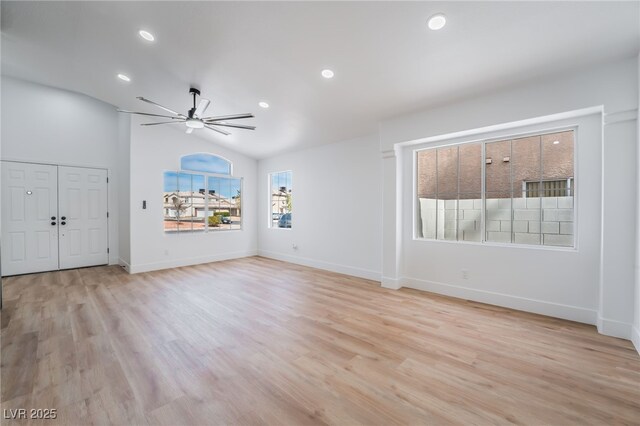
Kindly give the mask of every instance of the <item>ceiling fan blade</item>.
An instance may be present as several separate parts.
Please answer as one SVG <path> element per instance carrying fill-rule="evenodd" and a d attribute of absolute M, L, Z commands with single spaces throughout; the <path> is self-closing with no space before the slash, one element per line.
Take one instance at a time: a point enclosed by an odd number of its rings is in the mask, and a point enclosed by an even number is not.
<path fill-rule="evenodd" d="M 202 116 L 202 115 L 208 107 L 210 103 L 210 100 L 202 98 L 201 98 L 200 102 L 194 113 L 195 116 L 198 117 Z"/>
<path fill-rule="evenodd" d="M 242 114 L 238 114 L 223 116 L 219 116 L 202 118 L 203 121 L 221 121 L 239 119 L 248 118 L 252 118 L 254 117 L 252 113 L 246 113 Z"/>
<path fill-rule="evenodd" d="M 161 105 L 157 103 L 147 99 L 143 97 L 137 97 L 137 99 L 142 101 L 156 106 L 164 110 L 180 117 L 185 117 L 184 115 L 177 112 Z"/>
<path fill-rule="evenodd" d="M 173 117 L 171 116 L 154 114 L 141 112 L 137 112 L 117 109 L 117 112 L 132 114 L 142 115 L 147 116 L 158 117 L 176 119 L 183 119 L 183 117 Z"/>
<path fill-rule="evenodd" d="M 186 131 L 186 134 L 189 134 L 193 132 L 194 128 L 188 127 Z"/>
<path fill-rule="evenodd" d="M 233 124 L 217 122 L 214 122 L 209 124 L 217 126 L 229 127 L 243 129 L 251 130 L 255 130 L 257 128 L 254 126 L 250 126 L 237 124 Z"/>
<path fill-rule="evenodd" d="M 205 125 L 204 127 L 222 134 L 226 136 L 230 135 L 230 133 L 220 129 L 218 129 L 209 125 Z"/>
<path fill-rule="evenodd" d="M 158 122 L 152 123 L 142 123 L 141 126 L 149 126 L 165 124 L 183 123 L 187 120 L 175 120 L 173 121 Z"/>

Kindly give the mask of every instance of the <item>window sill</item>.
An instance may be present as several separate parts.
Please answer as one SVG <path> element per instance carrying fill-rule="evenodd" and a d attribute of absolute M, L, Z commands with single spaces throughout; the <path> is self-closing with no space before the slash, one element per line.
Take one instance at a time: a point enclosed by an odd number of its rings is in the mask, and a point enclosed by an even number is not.
<path fill-rule="evenodd" d="M 189 234 L 193 235 L 198 234 L 213 234 L 231 232 L 238 232 L 243 231 L 243 227 L 239 229 L 222 229 L 213 231 L 197 230 L 175 231 L 164 231 L 164 235 L 180 235 Z"/>
<path fill-rule="evenodd" d="M 565 252 L 578 252 L 577 246 L 569 247 L 555 246 L 533 245 L 509 243 L 487 242 L 462 241 L 444 240 L 439 240 L 414 237 L 411 239 L 414 241 L 430 243 L 439 243 L 454 244 L 484 247 L 491 247 L 524 249 Z"/>

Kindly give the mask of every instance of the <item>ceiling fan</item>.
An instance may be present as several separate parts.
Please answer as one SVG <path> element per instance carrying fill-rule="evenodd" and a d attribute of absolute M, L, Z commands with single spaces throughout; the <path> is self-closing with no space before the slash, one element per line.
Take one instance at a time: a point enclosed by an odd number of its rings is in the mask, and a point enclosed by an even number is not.
<path fill-rule="evenodd" d="M 183 123 L 187 126 L 186 133 L 190 133 L 195 129 L 206 128 L 215 131 L 224 135 L 230 135 L 230 133 L 218 127 L 227 127 L 251 130 L 255 130 L 255 126 L 251 126 L 240 124 L 227 123 L 228 121 L 247 118 L 254 118 L 253 114 L 249 113 L 220 116 L 203 117 L 204 113 L 210 104 L 210 100 L 202 98 L 196 107 L 196 97 L 200 95 L 200 90 L 190 87 L 189 92 L 193 97 L 193 106 L 186 115 L 182 114 L 143 97 L 137 97 L 137 99 L 156 106 L 174 115 L 173 116 L 130 111 L 118 109 L 118 112 L 154 117 L 169 118 L 172 120 L 168 121 L 140 124 L 143 126 L 147 126 L 167 124 Z"/>

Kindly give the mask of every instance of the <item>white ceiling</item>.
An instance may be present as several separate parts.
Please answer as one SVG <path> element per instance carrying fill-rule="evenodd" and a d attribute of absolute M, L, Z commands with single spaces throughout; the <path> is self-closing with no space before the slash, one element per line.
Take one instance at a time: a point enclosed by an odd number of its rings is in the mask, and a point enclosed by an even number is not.
<path fill-rule="evenodd" d="M 188 87 L 195 84 L 212 103 L 207 115 L 253 112 L 257 118 L 243 121 L 258 126 L 255 132 L 233 129 L 233 136 L 225 137 L 203 129 L 197 134 L 259 159 L 285 151 L 348 139 L 374 132 L 380 119 L 466 97 L 547 75 L 638 54 L 640 35 L 640 2 L 202 2 L 1 2 L 2 19 L 2 73 L 87 94 L 122 108 L 153 112 L 162 112 L 134 99 L 140 95 L 185 113 L 190 106 Z M 438 11 L 447 14 L 448 24 L 441 32 L 430 31 L 426 25 L 427 18 Z M 136 35 L 142 27 L 156 35 L 156 42 L 149 44 Z M 320 70 L 331 67 L 337 75 L 331 80 L 322 79 Z M 119 71 L 132 77 L 132 83 L 123 83 L 115 77 Z M 272 106 L 266 111 L 256 105 L 263 99 Z"/>

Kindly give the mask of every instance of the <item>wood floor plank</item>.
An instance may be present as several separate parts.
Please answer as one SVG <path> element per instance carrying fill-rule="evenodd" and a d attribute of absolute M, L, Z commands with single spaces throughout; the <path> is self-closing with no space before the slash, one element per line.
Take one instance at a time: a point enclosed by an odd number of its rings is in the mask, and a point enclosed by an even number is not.
<path fill-rule="evenodd" d="M 30 331 L 17 336 L 9 342 L 3 341 L 1 366 L 2 380 L 2 401 L 4 401 L 27 395 L 31 393 L 35 385 L 35 379 L 37 376 L 37 361 L 38 333 Z"/>
<path fill-rule="evenodd" d="M 116 267 L 102 267 L 11 277 L 4 281 L 4 307 L 1 317 L 1 398 L 3 409 L 57 408 L 59 417 L 50 424 L 169 424 L 281 425 L 502 424 L 640 424 L 640 358 L 630 342 L 598 334 L 593 326 L 407 289 L 396 291 L 381 288 L 376 282 L 262 258 L 254 257 L 131 275 Z M 17 420 L 15 424 L 49 424 L 35 420 Z"/>

